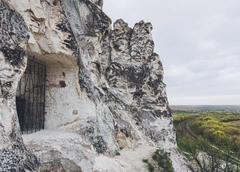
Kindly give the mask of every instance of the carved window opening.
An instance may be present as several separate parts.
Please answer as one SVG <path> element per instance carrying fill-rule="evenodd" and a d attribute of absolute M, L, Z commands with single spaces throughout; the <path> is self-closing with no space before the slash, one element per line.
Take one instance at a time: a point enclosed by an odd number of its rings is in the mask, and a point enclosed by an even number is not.
<path fill-rule="evenodd" d="M 18 116 L 21 130 L 24 133 L 31 133 L 44 129 L 45 102 L 46 82 L 46 65 L 43 64 L 36 61 L 35 61 L 34 57 L 32 58 L 28 58 L 28 62 L 27 67 L 18 85 L 16 97 L 16 103 Z"/>

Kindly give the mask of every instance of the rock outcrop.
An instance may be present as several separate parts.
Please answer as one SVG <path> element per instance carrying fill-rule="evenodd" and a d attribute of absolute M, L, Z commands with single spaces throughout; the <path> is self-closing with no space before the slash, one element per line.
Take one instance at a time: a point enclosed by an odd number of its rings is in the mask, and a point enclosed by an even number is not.
<path fill-rule="evenodd" d="M 0 97 L 0 171 L 97 171 L 147 171 L 141 160 L 148 157 L 158 148 L 170 151 L 175 171 L 186 171 L 189 165 L 186 161 L 177 151 L 175 132 L 168 103 L 165 86 L 163 82 L 163 68 L 159 57 L 154 51 L 154 44 L 151 34 L 152 24 L 141 21 L 131 28 L 121 19 L 116 21 L 111 29 L 111 20 L 102 10 L 103 0 L 93 0 L 10 0 L 0 0 Z M 35 61 L 46 66 L 45 92 L 44 123 L 44 130 L 30 134 L 21 134 L 16 105 L 16 95 L 18 84 L 28 64 L 26 62 L 34 57 Z"/>

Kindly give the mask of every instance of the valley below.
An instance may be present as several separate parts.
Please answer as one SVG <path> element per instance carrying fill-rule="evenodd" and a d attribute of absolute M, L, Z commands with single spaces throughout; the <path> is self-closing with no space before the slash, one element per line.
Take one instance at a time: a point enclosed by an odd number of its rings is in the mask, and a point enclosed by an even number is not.
<path fill-rule="evenodd" d="M 172 106 L 174 123 L 177 132 L 177 143 L 180 150 L 194 165 L 196 171 L 207 172 L 223 171 L 226 172 L 236 172 L 240 171 L 240 113 L 239 106 Z"/>

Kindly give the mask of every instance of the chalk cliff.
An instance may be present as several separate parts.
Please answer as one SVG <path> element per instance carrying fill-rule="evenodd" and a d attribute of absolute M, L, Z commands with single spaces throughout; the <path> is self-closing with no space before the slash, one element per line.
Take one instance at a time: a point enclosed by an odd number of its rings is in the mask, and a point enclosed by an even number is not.
<path fill-rule="evenodd" d="M 131 29 L 127 23 L 120 19 L 113 23 L 113 28 L 111 28 L 111 20 L 102 10 L 103 1 L 96 0 L 0 0 L 0 98 L 0 171 L 69 171 L 73 172 L 80 171 L 120 171 L 148 171 L 141 159 L 148 158 L 158 147 L 172 153 L 171 157 L 175 171 L 186 171 L 189 165 L 186 161 L 177 151 L 176 139 L 170 110 L 168 104 L 165 85 L 163 81 L 163 68 L 159 57 L 154 51 L 154 44 L 151 33 L 152 24 L 141 21 Z M 16 100 L 18 84 L 26 69 L 29 73 L 29 60 L 34 61 L 46 67 L 44 83 L 44 124 L 40 128 L 34 127 L 43 130 L 26 134 L 28 130 L 21 126 L 21 120 L 16 107 Z M 29 81 L 30 85 L 35 85 L 35 82 Z M 38 119 L 34 115 L 31 120 Z M 37 91 L 38 84 L 33 88 Z M 35 65 L 31 70 L 37 70 Z M 31 113 L 25 113 L 26 117 Z M 30 102 L 30 98 L 26 102 Z"/>

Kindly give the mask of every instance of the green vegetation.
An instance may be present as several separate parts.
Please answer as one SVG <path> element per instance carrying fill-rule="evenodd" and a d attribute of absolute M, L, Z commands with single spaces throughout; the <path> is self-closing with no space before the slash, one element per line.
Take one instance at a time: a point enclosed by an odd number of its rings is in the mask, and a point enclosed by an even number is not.
<path fill-rule="evenodd" d="M 149 172 L 155 172 L 153 171 L 162 172 L 174 172 L 172 165 L 172 163 L 169 156 L 171 155 L 163 150 L 157 149 L 153 154 L 151 158 L 152 159 L 144 159 L 143 162 L 146 163 L 148 168 Z"/>
<path fill-rule="evenodd" d="M 180 123 L 184 121 L 189 120 L 197 116 L 199 114 L 195 113 L 180 113 L 173 115 L 173 117 L 175 126 Z"/>
<path fill-rule="evenodd" d="M 232 113 L 216 112 L 212 112 L 210 113 L 203 113 L 201 114 L 192 121 L 189 125 L 190 129 L 199 136 L 200 136 L 206 139 L 210 142 L 218 147 L 226 147 L 231 150 L 230 151 L 234 152 L 238 152 L 240 148 L 240 129 L 234 125 L 228 122 L 233 121 L 239 121 L 240 119 L 240 113 Z"/>
<path fill-rule="evenodd" d="M 179 149 L 186 155 L 186 157 L 198 167 L 198 171 L 205 172 L 213 172 L 217 171 L 232 172 L 240 172 L 240 118 L 240 112 L 218 112 L 210 111 L 212 112 L 194 113 L 177 113 L 173 115 L 174 121 L 174 125 L 177 130 L 177 140 Z"/>

